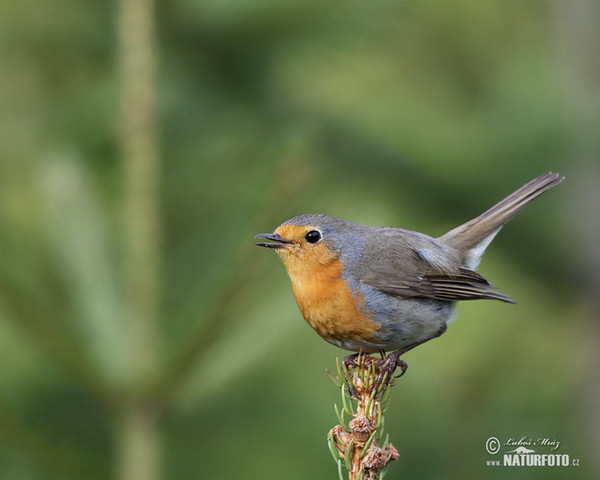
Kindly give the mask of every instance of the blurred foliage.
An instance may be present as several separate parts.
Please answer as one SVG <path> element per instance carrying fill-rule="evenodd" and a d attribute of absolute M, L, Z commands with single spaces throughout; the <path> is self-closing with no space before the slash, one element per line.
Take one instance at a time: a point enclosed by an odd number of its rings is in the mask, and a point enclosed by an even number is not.
<path fill-rule="evenodd" d="M 12 0 L 0 4 L 0 479 L 114 478 L 120 450 L 119 413 L 130 400 L 156 409 L 164 479 L 227 478 L 335 478 L 324 435 L 336 421 L 331 408 L 338 394 L 324 373 L 343 352 L 321 341 L 301 319 L 283 269 L 275 257 L 253 247 L 252 235 L 273 230 L 280 222 L 299 213 L 326 213 L 360 223 L 399 226 L 438 235 L 477 214 L 542 171 L 560 171 L 568 180 L 515 219 L 495 241 L 479 271 L 520 303 L 517 307 L 490 302 L 466 303 L 445 336 L 406 355 L 410 368 L 395 388 L 385 425 L 401 456 L 389 469 L 388 478 L 594 478 L 600 470 L 597 460 L 600 388 L 594 358 L 598 345 L 596 271 L 590 265 L 599 240 L 584 232 L 599 232 L 597 212 L 585 217 L 577 205 L 597 185 L 599 149 L 596 131 L 600 101 L 597 77 L 598 9 L 591 0 L 562 1 L 306 1 L 174 0 L 157 4 L 159 70 L 157 83 L 160 154 L 160 269 L 159 360 L 140 392 L 128 376 L 123 228 L 124 176 L 120 147 L 119 80 L 116 5 L 102 1 Z M 486 468 L 485 440 L 490 437 L 547 436 L 561 441 L 560 452 L 581 458 L 582 468 Z"/>

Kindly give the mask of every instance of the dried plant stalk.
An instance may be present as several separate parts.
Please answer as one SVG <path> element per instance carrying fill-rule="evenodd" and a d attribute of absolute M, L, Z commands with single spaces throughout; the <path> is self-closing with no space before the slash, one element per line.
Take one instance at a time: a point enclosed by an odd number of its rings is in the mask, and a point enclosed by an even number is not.
<path fill-rule="evenodd" d="M 331 452 L 338 465 L 339 480 L 343 480 L 342 471 L 344 466 L 348 473 L 348 480 L 361 480 L 382 479 L 388 463 L 398 458 L 398 452 L 394 446 L 385 440 L 380 448 L 378 444 L 383 437 L 385 404 L 389 398 L 393 383 L 388 372 L 379 367 L 380 361 L 368 355 L 359 354 L 351 365 L 337 363 L 338 377 L 329 376 L 342 390 L 342 410 L 335 406 L 340 424 L 329 430 L 328 439 Z M 353 417 L 346 424 L 345 417 Z"/>

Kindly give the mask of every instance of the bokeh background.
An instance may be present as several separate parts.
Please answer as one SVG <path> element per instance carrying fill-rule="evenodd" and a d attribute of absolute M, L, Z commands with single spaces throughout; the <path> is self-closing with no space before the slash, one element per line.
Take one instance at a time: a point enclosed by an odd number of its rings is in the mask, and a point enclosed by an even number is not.
<path fill-rule="evenodd" d="M 337 478 L 324 436 L 336 422 L 333 406 L 340 394 L 325 373 L 344 352 L 322 341 L 301 318 L 283 269 L 274 253 L 256 248 L 252 237 L 299 213 L 325 213 L 360 223 L 406 227 L 436 236 L 479 213 L 533 177 L 547 170 L 558 171 L 568 179 L 527 209 L 499 234 L 478 270 L 520 303 L 516 306 L 484 301 L 462 304 L 446 335 L 405 355 L 410 370 L 395 386 L 385 424 L 400 457 L 386 478 L 600 479 L 600 379 L 599 374 L 600 208 L 600 6 L 596 0 L 374 0 L 370 1 L 194 0 L 149 1 L 8 0 L 0 4 L 0 478 L 26 480 L 75 478 L 133 480 L 222 478 L 273 479 Z M 489 438 L 545 437 L 562 442 L 558 451 L 580 459 L 580 468 L 488 468 L 485 441 Z"/>

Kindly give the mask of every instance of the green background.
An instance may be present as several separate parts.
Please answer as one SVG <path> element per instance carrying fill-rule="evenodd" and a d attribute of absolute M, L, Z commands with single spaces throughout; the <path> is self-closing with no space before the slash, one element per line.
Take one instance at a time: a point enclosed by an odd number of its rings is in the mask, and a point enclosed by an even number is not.
<path fill-rule="evenodd" d="M 123 44 L 137 29 L 119 27 L 128 1 L 8 0 L 0 8 L 0 478 L 26 480 L 79 478 L 133 480 L 221 478 L 270 479 L 337 478 L 325 433 L 337 423 L 333 407 L 340 394 L 324 372 L 346 353 L 322 341 L 301 318 L 283 268 L 273 252 L 255 248 L 253 237 L 300 213 L 325 213 L 363 224 L 400 226 L 437 236 L 479 213 L 533 177 L 551 169 L 568 178 L 511 222 L 495 240 L 478 270 L 519 303 L 465 302 L 445 335 L 405 355 L 410 369 L 394 387 L 385 426 L 400 454 L 386 478 L 585 479 L 600 477 L 599 293 L 600 289 L 600 155 L 599 4 L 593 0 L 384 1 L 178 0 L 158 2 L 153 12 L 143 0 L 133 22 L 156 24 L 148 47 L 125 59 Z M 557 452 L 581 459 L 579 468 L 511 468 L 486 466 L 485 441 L 489 438 L 547 437 L 562 442 Z M 146 177 L 130 166 L 143 149 L 130 148 L 125 86 L 156 100 L 156 115 L 140 128 L 150 142 Z M 158 62 L 150 87 L 127 70 L 128 62 L 149 57 Z M 139 219 L 150 219 L 151 229 L 136 226 Z"/>

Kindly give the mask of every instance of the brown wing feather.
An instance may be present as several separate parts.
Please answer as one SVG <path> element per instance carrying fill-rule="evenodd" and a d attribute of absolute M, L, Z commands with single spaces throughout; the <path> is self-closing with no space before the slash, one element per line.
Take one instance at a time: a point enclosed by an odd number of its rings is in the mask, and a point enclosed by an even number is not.
<path fill-rule="evenodd" d="M 473 271 L 461 268 L 457 275 L 449 275 L 436 272 L 432 272 L 424 276 L 407 279 L 399 285 L 380 285 L 376 287 L 382 292 L 403 297 L 421 297 L 447 301 L 483 299 L 493 299 L 511 303 L 516 303 L 510 297 L 494 290 L 494 288 L 485 278 Z"/>
<path fill-rule="evenodd" d="M 352 274 L 362 282 L 388 294 L 403 297 L 420 297 L 446 301 L 481 299 L 494 299 L 510 303 L 515 303 L 511 298 L 499 292 L 481 275 L 460 265 L 460 253 L 423 234 L 399 229 L 386 229 L 379 229 L 378 235 L 365 248 L 365 252 Z"/>

